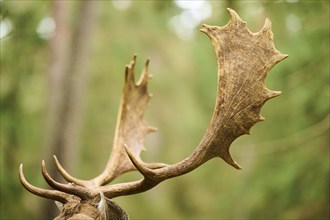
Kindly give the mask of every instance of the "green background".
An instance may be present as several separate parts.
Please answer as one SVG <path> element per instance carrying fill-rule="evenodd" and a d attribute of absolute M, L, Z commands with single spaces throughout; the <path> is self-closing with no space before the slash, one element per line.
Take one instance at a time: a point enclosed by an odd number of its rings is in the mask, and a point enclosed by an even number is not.
<path fill-rule="evenodd" d="M 219 219 L 329 219 L 329 1 L 290 1 L 208 1 L 212 8 L 212 15 L 199 23 L 222 26 L 228 22 L 229 18 L 226 8 L 231 7 L 245 20 L 252 31 L 257 32 L 262 26 L 267 16 L 272 22 L 276 48 L 290 57 L 273 68 L 266 81 L 267 88 L 283 91 L 281 96 L 266 103 L 262 110 L 265 121 L 254 126 L 250 135 L 239 138 L 231 147 L 232 155 L 244 169 L 239 172 L 220 160 L 215 158 L 188 175 L 166 181 L 146 193 L 118 198 L 114 200 L 127 211 L 132 219 L 188 219 L 192 218 Z M 93 29 L 85 96 L 85 110 L 79 143 L 79 154 L 71 172 L 76 177 L 87 179 L 98 175 L 105 165 L 112 144 L 119 102 L 123 84 L 124 68 L 134 53 L 138 53 L 137 73 L 141 71 L 144 61 L 150 56 L 150 72 L 153 76 L 149 89 L 153 96 L 146 115 L 146 122 L 159 128 L 158 132 L 149 135 L 145 145 L 148 151 L 142 154 L 143 160 L 175 163 L 190 154 L 198 143 L 208 125 L 213 111 L 216 92 L 216 60 L 210 40 L 198 30 L 201 24 L 192 30 L 193 35 L 183 38 L 177 35 L 170 24 L 171 19 L 184 11 L 172 1 L 134 1 L 125 9 L 120 10 L 110 1 L 99 1 L 95 25 Z M 1 21 L 8 20 L 12 23 L 12 31 L 0 40 L 1 46 L 1 138 L 1 219 L 41 219 L 42 203 L 46 201 L 31 194 L 22 187 L 18 179 L 18 165 L 24 163 L 26 177 L 34 185 L 47 188 L 40 171 L 40 163 L 43 158 L 47 164 L 53 163 L 51 158 L 44 158 L 44 130 L 47 111 L 47 75 L 49 59 L 49 40 L 41 38 L 36 31 L 41 19 L 51 15 L 51 1 L 1 1 Z M 134 180 L 141 177 L 136 172 L 122 176 L 117 182 Z M 72 1 L 72 7 L 77 8 L 77 1 Z"/>

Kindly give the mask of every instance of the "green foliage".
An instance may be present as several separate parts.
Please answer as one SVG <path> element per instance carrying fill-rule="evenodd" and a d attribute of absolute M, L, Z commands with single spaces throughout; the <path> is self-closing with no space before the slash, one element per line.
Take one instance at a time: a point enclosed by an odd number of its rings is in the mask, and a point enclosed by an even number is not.
<path fill-rule="evenodd" d="M 266 103 L 261 114 L 268 119 L 253 128 L 251 136 L 244 136 L 234 143 L 232 154 L 243 167 L 243 171 L 234 170 L 219 159 L 210 162 L 188 175 L 165 182 L 145 194 L 114 199 L 134 218 L 148 219 L 165 218 L 185 219 L 189 218 L 248 219 L 329 219 L 329 1 L 323 1 L 237 1 L 228 1 L 253 31 L 261 29 L 266 16 L 272 21 L 276 47 L 282 52 L 289 54 L 289 58 L 274 68 L 265 82 L 269 88 L 283 91 L 282 96 Z M 110 149 L 123 82 L 124 68 L 135 52 L 139 55 L 136 72 L 140 72 L 147 57 L 151 58 L 150 73 L 154 76 L 149 89 L 154 95 L 149 108 L 146 121 L 159 128 L 158 132 L 149 136 L 146 142 L 147 152 L 142 155 L 146 161 L 177 162 L 189 154 L 198 143 L 208 125 L 213 110 L 216 91 L 216 74 L 217 68 L 213 49 L 208 39 L 196 30 L 195 37 L 185 40 L 178 38 L 169 25 L 170 20 L 181 11 L 172 1 L 134 1 L 126 10 L 117 10 L 111 1 L 100 1 L 90 57 L 91 66 L 88 77 L 88 90 L 86 94 L 86 112 L 82 134 L 79 159 L 76 163 L 75 177 L 90 178 L 97 175 L 105 165 Z M 1 21 L 8 18 L 14 27 L 7 37 L 1 39 L 1 85 L 0 89 L 1 119 L 1 219 L 31 219 L 39 217 L 39 206 L 45 200 L 28 193 L 19 183 L 17 175 L 19 163 L 24 162 L 27 177 L 30 183 L 46 188 L 39 169 L 41 158 L 51 163 L 52 158 L 43 158 L 43 148 L 45 120 L 47 112 L 47 66 L 49 62 L 49 41 L 39 37 L 36 30 L 40 21 L 51 14 L 51 4 L 47 1 L 1 1 Z M 230 4 L 225 1 L 210 1 L 214 12 L 204 23 L 223 26 L 229 19 L 224 9 Z M 141 177 L 137 174 L 127 174 L 117 181 L 127 181 Z"/>

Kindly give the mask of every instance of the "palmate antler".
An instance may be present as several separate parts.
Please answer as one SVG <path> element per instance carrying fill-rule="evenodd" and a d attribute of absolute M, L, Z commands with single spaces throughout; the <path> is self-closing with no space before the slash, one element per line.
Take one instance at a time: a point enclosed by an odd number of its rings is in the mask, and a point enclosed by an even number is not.
<path fill-rule="evenodd" d="M 63 168 L 55 156 L 54 157 L 58 170 L 69 183 L 65 184 L 59 183 L 52 179 L 46 171 L 45 163 L 42 161 L 42 173 L 46 181 L 54 190 L 47 190 L 34 187 L 25 180 L 21 164 L 20 168 L 20 179 L 25 188 L 36 195 L 58 201 L 64 204 L 74 203 L 79 204 L 98 204 L 98 209 L 102 202 L 106 201 L 108 208 L 107 214 L 100 214 L 93 218 L 110 219 L 109 215 L 124 218 L 128 218 L 119 207 L 108 199 L 120 196 L 140 193 L 150 189 L 164 180 L 185 174 L 195 169 L 212 158 L 219 157 L 235 168 L 240 169 L 239 165 L 234 161 L 229 152 L 230 145 L 238 137 L 245 134 L 249 134 L 250 128 L 256 123 L 265 119 L 260 114 L 261 108 L 266 101 L 279 95 L 280 92 L 272 91 L 266 88 L 264 84 L 265 77 L 274 65 L 287 57 L 274 48 L 273 35 L 271 28 L 271 23 L 267 18 L 263 28 L 258 33 L 253 33 L 246 27 L 246 23 L 232 10 L 228 9 L 231 19 L 227 25 L 222 27 L 203 25 L 201 31 L 207 34 L 211 40 L 215 50 L 218 63 L 218 88 L 215 109 L 209 127 L 197 147 L 189 157 L 175 164 L 169 165 L 158 163 L 144 163 L 139 156 L 144 149 L 143 142 L 146 135 L 156 129 L 146 124 L 143 118 L 150 96 L 147 90 L 148 81 L 150 77 L 148 73 L 148 60 L 145 65 L 142 75 L 136 84 L 134 77 L 134 68 L 136 61 L 136 55 L 126 68 L 125 75 L 125 84 L 120 108 L 112 151 L 106 167 L 100 175 L 90 180 L 81 180 L 71 176 Z M 106 185 L 121 174 L 137 169 L 143 176 L 142 180 L 111 185 Z M 62 211 L 62 218 L 66 219 L 71 210 Z M 70 216 L 79 213 L 72 210 Z"/>

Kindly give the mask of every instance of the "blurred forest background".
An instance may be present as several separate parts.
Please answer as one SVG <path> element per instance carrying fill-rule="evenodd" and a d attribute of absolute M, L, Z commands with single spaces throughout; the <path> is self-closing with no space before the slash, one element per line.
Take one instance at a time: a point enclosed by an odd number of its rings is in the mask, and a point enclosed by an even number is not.
<path fill-rule="evenodd" d="M 54 203 L 31 194 L 22 187 L 18 178 L 19 163 L 24 163 L 26 178 L 34 185 L 47 188 L 40 171 L 41 160 L 45 158 L 47 167 L 54 168 L 52 154 L 58 155 L 70 173 L 79 178 L 88 179 L 98 175 L 104 168 L 111 148 L 124 77 L 124 68 L 135 52 L 139 55 L 136 72 L 140 72 L 146 59 L 151 58 L 150 73 L 154 76 L 149 89 L 153 96 L 146 117 L 146 122 L 159 128 L 158 132 L 149 135 L 146 141 L 147 152 L 143 153 L 144 161 L 174 163 L 186 157 L 198 143 L 209 123 L 215 103 L 217 67 L 213 48 L 208 37 L 198 31 L 202 23 L 221 26 L 229 21 L 227 6 L 236 10 L 252 31 L 257 32 L 262 26 L 267 16 L 272 22 L 276 48 L 290 57 L 271 70 L 266 82 L 268 88 L 283 91 L 281 96 L 266 103 L 261 112 L 267 120 L 254 126 L 251 135 L 241 137 L 231 146 L 232 155 L 242 167 L 243 171 L 237 171 L 219 159 L 212 160 L 190 174 L 164 182 L 148 192 L 132 196 L 116 198 L 116 202 L 127 211 L 132 219 L 187 219 L 191 218 L 240 219 L 329 219 L 329 1 L 283 0 L 279 1 L 61 1 L 0 0 L 1 12 L 0 30 L 1 54 L 1 96 L 1 219 L 42 219 L 48 209 L 43 203 L 51 203 L 51 208 L 56 210 Z M 117 181 L 129 181 L 141 177 L 136 173 L 129 173 Z"/>

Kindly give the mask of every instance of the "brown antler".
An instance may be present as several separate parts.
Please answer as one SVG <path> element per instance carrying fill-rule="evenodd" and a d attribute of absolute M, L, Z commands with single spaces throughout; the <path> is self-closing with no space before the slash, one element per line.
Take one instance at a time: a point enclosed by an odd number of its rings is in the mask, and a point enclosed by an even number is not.
<path fill-rule="evenodd" d="M 215 49 L 218 65 L 218 86 L 215 109 L 208 129 L 197 147 L 189 157 L 175 164 L 169 165 L 161 163 L 144 163 L 139 156 L 144 149 L 143 142 L 146 135 L 156 129 L 145 123 L 143 117 L 151 96 L 147 90 L 147 85 L 150 78 L 148 71 L 148 59 L 139 80 L 136 84 L 134 77 L 134 69 L 136 61 L 136 55 L 126 68 L 125 73 L 125 84 L 120 106 L 113 147 L 109 160 L 103 172 L 98 176 L 90 180 L 80 180 L 67 173 L 54 155 L 55 163 L 59 171 L 69 183 L 67 184 L 58 183 L 49 176 L 44 162 L 42 162 L 42 173 L 46 181 L 54 190 L 46 190 L 35 187 L 28 183 L 23 174 L 22 165 L 20 169 L 20 179 L 25 188 L 36 195 L 66 203 L 73 203 L 90 201 L 92 209 L 96 207 L 94 204 L 95 200 L 100 200 L 98 207 L 102 204 L 108 204 L 102 208 L 107 207 L 115 211 L 105 211 L 101 216 L 115 216 L 119 215 L 123 218 L 127 217 L 123 211 L 115 204 L 104 197 L 110 198 L 143 192 L 155 186 L 164 180 L 185 174 L 195 169 L 212 158 L 219 157 L 237 169 L 241 169 L 231 156 L 229 150 L 231 143 L 240 136 L 249 133 L 252 126 L 256 123 L 265 119 L 260 114 L 261 108 L 266 101 L 279 95 L 280 92 L 272 91 L 266 88 L 264 82 L 266 76 L 274 65 L 287 57 L 275 49 L 271 27 L 271 23 L 267 18 L 263 28 L 258 33 L 253 33 L 246 27 L 246 23 L 233 10 L 228 9 L 231 19 L 227 25 L 222 27 L 203 25 L 202 31 L 209 36 Z M 136 169 L 143 175 L 143 179 L 137 181 L 104 186 L 109 182 L 123 173 Z"/>
<path fill-rule="evenodd" d="M 140 158 L 140 153 L 145 150 L 143 144 L 145 136 L 149 133 L 157 130 L 157 129 L 146 124 L 143 119 L 144 113 L 151 97 L 147 90 L 147 85 L 150 78 L 148 71 L 149 59 L 146 62 L 141 76 L 138 82 L 135 82 L 134 71 L 136 60 L 136 54 L 130 63 L 126 66 L 125 75 L 125 83 L 118 116 L 113 147 L 105 169 L 100 175 L 89 181 L 81 180 L 71 176 L 61 165 L 55 155 L 54 157 L 56 166 L 65 179 L 78 185 L 90 188 L 107 184 L 120 175 L 129 171 L 135 170 L 134 166 L 131 162 L 125 151 L 124 144 L 128 145 L 130 149 L 136 157 Z M 165 166 L 165 164 L 159 163 L 144 164 L 150 168 L 157 168 Z"/>
<path fill-rule="evenodd" d="M 246 26 L 246 22 L 242 21 L 235 11 L 228 9 L 231 19 L 227 25 L 222 27 L 203 25 L 201 31 L 207 34 L 211 40 L 215 50 L 218 62 L 218 88 L 215 109 L 209 127 L 206 132 L 199 145 L 191 155 L 182 161 L 176 164 L 157 169 L 149 169 L 127 146 L 126 150 L 132 162 L 144 177 L 142 181 L 135 182 L 127 187 L 122 187 L 125 185 L 111 186 L 104 193 L 110 197 L 115 196 L 141 192 L 149 189 L 153 187 L 164 180 L 188 173 L 212 158 L 219 157 L 237 169 L 242 169 L 232 158 L 229 151 L 231 143 L 237 138 L 242 135 L 250 133 L 250 128 L 256 123 L 264 120 L 260 113 L 261 108 L 266 101 L 281 94 L 279 92 L 270 90 L 265 87 L 264 81 L 269 71 L 274 65 L 287 57 L 275 49 L 270 20 L 266 19 L 264 27 L 258 33 L 252 33 Z"/>
<path fill-rule="evenodd" d="M 99 185 L 103 185 L 108 183 L 113 179 L 123 173 L 128 171 L 135 170 L 135 168 L 128 157 L 123 146 L 126 144 L 135 157 L 140 158 L 140 153 L 145 150 L 143 144 L 145 136 L 149 133 L 157 130 L 157 129 L 146 124 L 143 119 L 148 103 L 151 97 L 147 90 L 148 80 L 151 78 L 148 72 L 149 58 L 146 62 L 141 76 L 138 82 L 135 84 L 134 70 L 136 59 L 136 54 L 130 64 L 126 66 L 125 75 L 125 84 L 118 117 L 113 148 L 107 165 L 102 174 L 93 180 Z M 147 167 L 154 168 L 164 167 L 164 164 L 158 163 L 153 163 L 151 164 L 145 164 Z"/>

